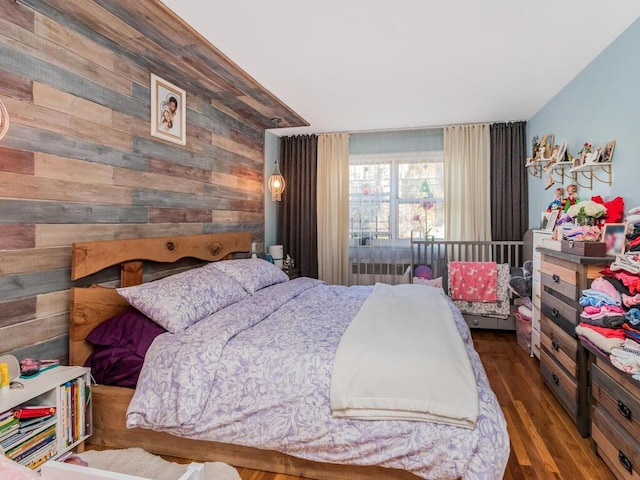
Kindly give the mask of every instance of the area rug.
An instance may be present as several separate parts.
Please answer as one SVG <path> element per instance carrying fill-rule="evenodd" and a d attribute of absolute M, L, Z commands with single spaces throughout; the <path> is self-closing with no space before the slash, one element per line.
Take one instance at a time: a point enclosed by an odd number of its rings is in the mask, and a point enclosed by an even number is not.
<path fill-rule="evenodd" d="M 187 465 L 167 461 L 140 448 L 131 448 L 115 450 L 91 450 L 81 453 L 80 457 L 88 463 L 90 467 L 124 474 L 133 475 L 156 480 L 178 480 L 186 471 Z M 237 470 L 228 464 L 220 462 L 203 462 L 205 466 L 204 471 L 204 480 L 241 480 Z"/>

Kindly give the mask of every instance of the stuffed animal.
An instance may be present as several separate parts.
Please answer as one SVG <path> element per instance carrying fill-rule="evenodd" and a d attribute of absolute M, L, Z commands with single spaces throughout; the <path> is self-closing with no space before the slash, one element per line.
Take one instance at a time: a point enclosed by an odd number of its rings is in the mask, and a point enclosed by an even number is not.
<path fill-rule="evenodd" d="M 512 276 L 508 283 L 509 288 L 517 295 L 522 298 L 531 298 L 532 294 L 532 282 L 533 264 L 531 260 L 526 260 L 522 266 L 523 276 Z"/>

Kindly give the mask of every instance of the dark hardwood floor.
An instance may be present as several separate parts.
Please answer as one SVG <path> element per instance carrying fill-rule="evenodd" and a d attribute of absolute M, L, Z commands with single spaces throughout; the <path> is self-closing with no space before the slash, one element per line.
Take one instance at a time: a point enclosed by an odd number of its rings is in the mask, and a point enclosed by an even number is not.
<path fill-rule="evenodd" d="M 518 346 L 514 332 L 473 331 L 474 346 L 480 355 L 488 375 L 490 383 L 498 398 L 507 421 L 511 442 L 511 453 L 505 474 L 504 480 L 537 479 L 572 480 L 611 480 L 615 479 L 602 460 L 592 452 L 589 440 L 581 437 L 572 421 L 542 382 L 540 377 L 538 360 L 531 357 Z M 238 468 L 242 480 L 298 480 L 303 478 Z"/>

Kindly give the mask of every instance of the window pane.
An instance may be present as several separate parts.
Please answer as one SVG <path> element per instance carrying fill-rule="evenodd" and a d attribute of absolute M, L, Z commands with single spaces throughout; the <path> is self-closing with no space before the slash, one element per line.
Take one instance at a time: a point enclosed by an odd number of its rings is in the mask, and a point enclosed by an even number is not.
<path fill-rule="evenodd" d="M 380 164 L 353 164 L 349 166 L 350 172 L 349 176 L 350 180 L 350 196 L 372 196 L 389 195 L 391 190 L 390 185 L 391 174 L 390 176 L 391 163 L 382 163 Z"/>
<path fill-rule="evenodd" d="M 414 237 L 425 236 L 425 229 L 428 229 L 428 235 L 433 236 L 437 239 L 444 239 L 444 227 L 443 202 L 436 200 L 432 208 L 428 209 L 423 209 L 418 202 L 400 203 L 398 207 L 399 211 L 398 219 L 399 223 L 399 238 L 410 238 L 412 230 L 414 233 Z"/>
<path fill-rule="evenodd" d="M 443 165 L 441 156 L 438 162 L 402 163 L 399 164 L 399 182 L 398 197 L 401 199 L 420 199 L 422 196 L 421 191 L 422 183 L 426 180 L 429 186 L 431 192 L 435 198 L 442 199 L 444 195 L 443 174 Z"/>
<path fill-rule="evenodd" d="M 382 202 L 356 202 L 350 201 L 350 231 L 353 238 L 358 237 L 374 239 L 384 239 L 391 238 L 389 219 L 390 205 L 388 201 Z"/>

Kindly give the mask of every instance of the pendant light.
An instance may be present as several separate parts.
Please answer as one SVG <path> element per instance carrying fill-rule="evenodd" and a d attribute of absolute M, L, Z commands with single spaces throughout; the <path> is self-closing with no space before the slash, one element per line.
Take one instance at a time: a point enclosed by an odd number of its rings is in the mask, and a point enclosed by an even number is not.
<path fill-rule="evenodd" d="M 281 201 L 281 195 L 285 188 L 285 181 L 279 170 L 278 163 L 276 159 L 274 170 L 268 181 L 268 187 L 272 195 L 272 201 Z M 275 125 L 276 130 L 281 119 L 278 118 L 273 118 Z"/>

